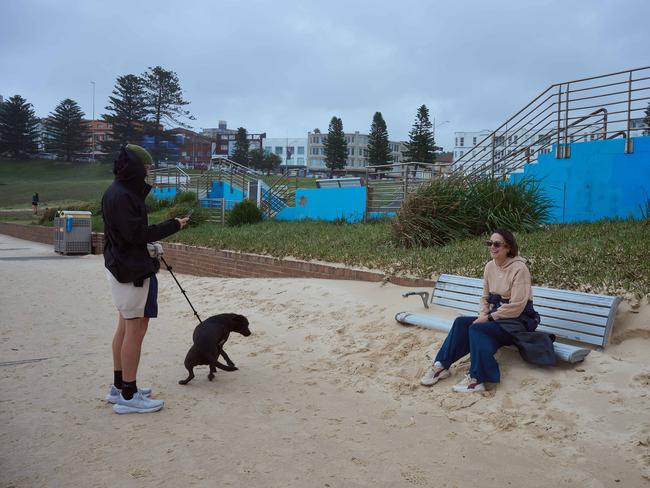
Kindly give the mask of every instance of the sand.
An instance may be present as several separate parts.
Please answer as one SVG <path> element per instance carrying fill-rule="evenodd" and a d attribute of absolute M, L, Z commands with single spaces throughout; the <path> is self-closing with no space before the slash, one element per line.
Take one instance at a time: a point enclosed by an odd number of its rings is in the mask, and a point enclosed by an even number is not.
<path fill-rule="evenodd" d="M 145 415 L 118 415 L 102 400 L 113 377 L 110 349 L 116 318 L 105 280 L 101 256 L 61 257 L 48 246 L 0 235 L 0 487 L 74 486 L 255 487 L 612 487 L 650 486 L 650 362 L 650 307 L 647 302 L 622 304 L 611 345 L 603 352 L 593 351 L 584 363 L 544 369 L 526 365 L 512 349 L 498 352 L 503 382 L 483 394 L 465 395 L 451 392 L 451 386 L 469 369 L 466 361 L 454 367 L 451 378 L 430 389 L 417 385 L 429 355 L 434 355 L 445 335 L 426 329 L 398 325 L 393 318 L 396 311 L 423 309 L 418 297 L 402 299 L 403 288 L 388 284 L 307 279 L 233 279 L 178 276 L 202 317 L 225 312 L 244 313 L 251 322 L 252 337 L 232 336 L 225 349 L 241 370 L 218 373 L 213 383 L 207 380 L 207 367 L 198 367 L 197 376 L 187 387 L 176 383 L 187 375 L 182 364 L 196 324 L 192 312 L 167 272 L 160 272 L 160 318 L 152 321 L 145 342 L 138 382 L 166 401 L 163 411 Z M 433 307 L 428 313 L 450 315 Z"/>

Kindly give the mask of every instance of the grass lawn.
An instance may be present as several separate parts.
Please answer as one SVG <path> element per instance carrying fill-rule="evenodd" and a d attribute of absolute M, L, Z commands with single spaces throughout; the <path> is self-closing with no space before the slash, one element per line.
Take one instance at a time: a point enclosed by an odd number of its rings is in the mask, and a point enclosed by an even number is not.
<path fill-rule="evenodd" d="M 39 192 L 40 202 L 40 207 L 64 206 L 68 203 L 83 201 L 99 200 L 103 192 L 113 179 L 111 164 L 88 163 L 67 163 L 59 161 L 32 160 L 18 161 L 0 160 L 0 208 L 20 208 L 31 207 L 31 197 L 35 192 Z"/>
<path fill-rule="evenodd" d="M 390 220 L 364 224 L 342 224 L 310 221 L 296 222 L 270 222 L 233 228 L 211 223 L 183 231 L 171 237 L 172 241 L 240 251 L 343 263 L 383 270 L 390 274 L 407 274 L 427 278 L 446 272 L 482 278 L 483 268 L 489 257 L 483 243 L 487 236 L 459 241 L 443 247 L 407 249 L 395 246 L 392 241 Z M 650 295 L 650 227 L 642 222 L 624 221 L 604 221 L 590 224 L 551 225 L 532 233 L 518 235 L 522 257 L 528 258 L 534 284 L 578 290 L 614 294 L 629 292 Z"/>

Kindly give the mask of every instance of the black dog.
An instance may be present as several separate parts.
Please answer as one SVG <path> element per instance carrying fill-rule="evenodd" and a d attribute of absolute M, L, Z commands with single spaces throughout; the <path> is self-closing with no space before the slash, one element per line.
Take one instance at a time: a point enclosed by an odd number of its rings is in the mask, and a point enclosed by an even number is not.
<path fill-rule="evenodd" d="M 200 323 L 193 332 L 193 345 L 187 353 L 184 363 L 190 375 L 184 380 L 180 380 L 179 384 L 185 385 L 194 378 L 193 368 L 198 365 L 209 365 L 210 369 L 208 379 L 212 381 L 217 368 L 227 371 L 234 371 L 238 369 L 230 359 L 223 349 L 223 347 L 229 336 L 230 332 L 237 332 L 245 336 L 251 335 L 247 318 L 241 315 L 228 313 L 213 316 Z M 219 354 L 223 357 L 227 365 L 218 362 Z"/>

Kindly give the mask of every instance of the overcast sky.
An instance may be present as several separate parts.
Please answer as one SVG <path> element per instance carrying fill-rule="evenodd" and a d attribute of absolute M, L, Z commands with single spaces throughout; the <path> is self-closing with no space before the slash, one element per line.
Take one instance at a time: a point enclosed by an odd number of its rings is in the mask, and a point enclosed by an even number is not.
<path fill-rule="evenodd" d="M 439 143 L 451 150 L 454 131 L 470 131 L 496 127 L 552 83 L 649 65 L 650 0 L 600 0 L 402 0 L 395 2 L 340 0 L 317 1 L 207 0 L 187 1 L 1 0 L 0 5 L 0 94 L 7 98 L 18 93 L 32 103 L 38 116 L 45 116 L 65 97 L 76 100 L 90 119 L 93 111 L 91 80 L 96 82 L 95 113 L 100 118 L 118 75 L 143 73 L 149 66 L 159 65 L 177 72 L 197 129 L 217 126 L 218 120 L 227 120 L 229 128 L 245 127 L 251 132 L 266 132 L 268 137 L 303 137 L 316 126 L 325 132 L 333 114 L 342 118 L 345 131 L 368 132 L 374 112 L 381 111 L 387 123 L 391 140 L 407 140 L 418 106 L 426 104 L 437 124 L 449 120 L 435 131 Z"/>

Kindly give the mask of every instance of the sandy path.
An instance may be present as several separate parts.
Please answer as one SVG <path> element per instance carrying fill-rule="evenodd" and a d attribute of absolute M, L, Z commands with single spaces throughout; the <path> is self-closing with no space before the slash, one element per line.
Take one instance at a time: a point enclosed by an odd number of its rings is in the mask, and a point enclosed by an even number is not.
<path fill-rule="evenodd" d="M 157 414 L 118 416 L 101 400 L 112 377 L 110 347 L 116 314 L 109 299 L 100 256 L 59 257 L 47 246 L 0 235 L 0 487 L 75 486 L 394 487 L 398 486 L 479 487 L 633 487 L 650 485 L 649 365 L 650 309 L 646 303 L 634 311 L 624 305 L 617 321 L 614 343 L 605 353 L 593 352 L 584 364 L 546 370 L 526 366 L 513 350 L 499 352 L 503 379 L 499 387 L 481 395 L 463 396 L 449 391 L 469 365 L 461 363 L 449 381 L 429 390 L 416 384 L 426 365 L 425 353 L 434 354 L 444 337 L 430 330 L 398 326 L 392 317 L 396 311 L 421 308 L 417 298 L 402 300 L 400 287 L 370 283 L 299 279 L 230 279 L 178 276 L 202 316 L 225 312 L 245 313 L 251 323 L 252 337 L 232 336 L 226 350 L 241 370 L 231 373 L 219 371 L 214 382 L 208 382 L 204 367 L 187 387 L 176 384 L 186 374 L 182 365 L 195 323 L 189 307 L 167 273 L 160 273 L 160 318 L 153 321 L 145 343 L 138 384 L 154 387 L 154 396 L 166 400 L 166 407 Z M 48 357 L 39 362 L 8 363 Z"/>

